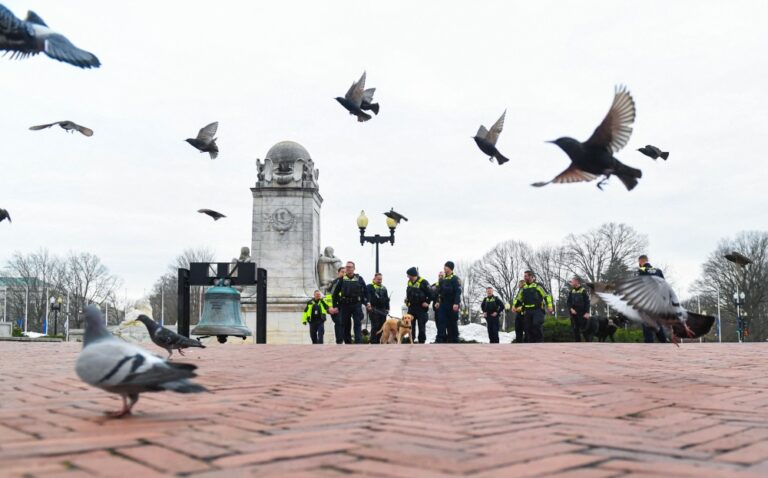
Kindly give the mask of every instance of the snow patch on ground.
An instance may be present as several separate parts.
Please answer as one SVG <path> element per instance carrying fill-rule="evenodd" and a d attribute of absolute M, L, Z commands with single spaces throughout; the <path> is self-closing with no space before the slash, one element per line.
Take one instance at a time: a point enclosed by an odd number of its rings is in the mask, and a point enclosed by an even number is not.
<path fill-rule="evenodd" d="M 459 325 L 459 333 L 461 338 L 467 341 L 475 341 L 479 343 L 489 343 L 489 340 L 486 326 L 475 323 L 464 325 Z M 437 331 L 436 325 L 434 321 L 428 321 L 426 329 L 427 341 L 429 343 L 434 342 L 436 337 Z M 500 332 L 499 335 L 500 343 L 510 343 L 514 340 L 515 334 L 514 332 Z"/>

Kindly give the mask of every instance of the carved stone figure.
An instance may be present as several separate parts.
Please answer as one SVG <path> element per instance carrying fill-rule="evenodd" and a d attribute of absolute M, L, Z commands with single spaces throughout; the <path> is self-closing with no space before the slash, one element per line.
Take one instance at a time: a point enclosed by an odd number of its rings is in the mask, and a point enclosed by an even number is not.
<path fill-rule="evenodd" d="M 340 266 L 341 268 L 342 261 L 334 255 L 334 249 L 330 246 L 325 248 L 323 253 L 319 258 L 317 266 L 318 270 L 319 285 L 321 290 L 326 290 L 329 285 L 337 276 L 337 271 Z"/>
<path fill-rule="evenodd" d="M 268 153 L 264 161 L 256 159 L 258 181 L 268 185 L 293 186 L 304 186 L 305 180 L 316 187 L 319 172 L 314 168 L 314 163 L 305 149 L 297 143 L 289 141 L 284 141 L 275 145 Z"/>

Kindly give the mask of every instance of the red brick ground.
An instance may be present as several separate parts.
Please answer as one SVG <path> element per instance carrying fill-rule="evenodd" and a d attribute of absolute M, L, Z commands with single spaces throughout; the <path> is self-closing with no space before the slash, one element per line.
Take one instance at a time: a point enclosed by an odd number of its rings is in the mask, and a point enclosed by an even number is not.
<path fill-rule="evenodd" d="M 0 343 L 0 475 L 7 477 L 151 476 L 174 474 L 197 477 L 370 475 L 399 477 L 472 476 L 530 476 L 587 477 L 696 476 L 719 477 L 768 476 L 768 347 L 758 344 L 685 344 L 678 349 L 670 345 L 614 344 L 468 345 L 442 346 L 225 346 L 192 351 L 185 359 L 200 364 L 200 381 L 215 393 L 195 395 L 144 394 L 133 418 L 106 421 L 100 412 L 120 407 L 118 398 L 83 385 L 72 370 L 80 346 L 71 344 Z"/>

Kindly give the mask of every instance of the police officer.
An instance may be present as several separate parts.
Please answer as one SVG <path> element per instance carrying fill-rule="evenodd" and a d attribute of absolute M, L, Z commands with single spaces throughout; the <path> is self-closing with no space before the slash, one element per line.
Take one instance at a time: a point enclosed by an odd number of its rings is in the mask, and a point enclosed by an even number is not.
<path fill-rule="evenodd" d="M 545 315 L 543 307 L 545 303 L 549 313 L 553 314 L 553 305 L 551 295 L 540 285 L 535 280 L 535 276 L 533 272 L 529 270 L 524 272 L 524 278 L 525 284 L 518 294 L 515 299 L 514 306 L 517 311 L 523 313 L 523 318 L 525 331 L 527 342 L 535 343 L 542 342 L 543 338 L 543 326 Z"/>
<path fill-rule="evenodd" d="M 581 284 L 581 280 L 577 277 L 573 277 L 570 281 L 571 288 L 567 300 L 567 306 L 569 310 L 573 334 L 576 342 L 581 342 L 582 331 L 586 330 L 590 316 L 590 299 L 589 294 Z M 584 340 L 587 341 L 586 335 Z"/>
<path fill-rule="evenodd" d="M 499 343 L 499 323 L 500 315 L 504 309 L 504 302 L 494 294 L 492 287 L 487 287 L 486 292 L 486 296 L 481 304 L 481 309 L 486 320 L 487 330 L 490 343 Z"/>
<path fill-rule="evenodd" d="M 444 266 L 444 277 L 441 278 L 438 284 L 438 297 L 437 332 L 436 343 L 459 343 L 459 338 L 458 326 L 459 310 L 461 298 L 461 284 L 459 279 L 453 272 L 455 266 L 452 261 L 447 261 Z"/>
<path fill-rule="evenodd" d="M 661 327 L 655 327 L 642 324 L 643 335 L 645 343 L 654 343 L 654 336 L 659 342 L 664 343 L 667 341 L 664 331 Z M 647 275 L 661 277 L 663 280 L 664 276 L 662 271 L 652 266 L 649 261 L 647 255 L 642 255 L 638 257 L 638 275 Z"/>
<path fill-rule="evenodd" d="M 367 293 L 369 300 L 367 308 L 371 323 L 370 343 L 375 344 L 380 343 L 380 337 L 377 333 L 382 327 L 390 309 L 390 299 L 386 287 L 382 285 L 383 278 L 381 273 L 376 273 L 371 284 L 367 285 Z"/>
<path fill-rule="evenodd" d="M 331 312 L 331 318 L 334 324 L 334 331 L 336 344 L 342 344 L 344 337 L 344 329 L 338 309 L 333 308 L 333 295 L 335 291 L 340 285 L 342 278 L 345 274 L 346 268 L 342 266 L 337 271 L 337 278 L 332 281 L 327 290 L 327 294 L 325 298 L 326 302 L 330 306 L 329 312 Z"/>
<path fill-rule="evenodd" d="M 521 310 L 517 310 L 514 304 L 514 299 L 510 305 L 511 308 L 511 312 L 515 313 L 515 338 L 514 343 L 522 343 L 527 342 L 525 331 L 524 322 L 524 315 Z M 521 279 L 518 283 L 518 291 L 522 289 L 525 285 L 525 281 Z"/>
<path fill-rule="evenodd" d="M 324 324 L 329 308 L 327 303 L 319 290 L 315 290 L 313 299 L 308 302 L 302 317 L 302 323 L 305 325 L 309 324 L 310 337 L 313 344 L 323 344 L 324 330 Z"/>
<path fill-rule="evenodd" d="M 408 279 L 406 291 L 406 298 L 407 312 L 414 317 L 412 324 L 412 331 L 414 335 L 414 340 L 422 344 L 426 342 L 426 324 L 428 320 L 429 304 L 432 298 L 432 290 L 428 282 L 420 276 L 416 267 L 411 267 L 406 272 Z"/>
<path fill-rule="evenodd" d="M 340 320 L 344 329 L 344 344 L 352 344 L 352 326 L 354 320 L 354 339 L 356 344 L 362 343 L 362 327 L 363 315 L 362 306 L 367 306 L 368 302 L 367 291 L 365 282 L 359 275 L 355 273 L 355 264 L 351 261 L 347 261 L 345 268 L 345 273 L 341 278 L 339 285 L 334 292 L 332 296 L 332 301 L 334 309 L 338 310 L 340 314 Z"/>

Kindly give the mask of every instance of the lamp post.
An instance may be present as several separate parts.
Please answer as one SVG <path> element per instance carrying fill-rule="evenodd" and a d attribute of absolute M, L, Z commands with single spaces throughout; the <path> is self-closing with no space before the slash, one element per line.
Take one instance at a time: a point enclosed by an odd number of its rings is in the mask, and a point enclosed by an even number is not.
<path fill-rule="evenodd" d="M 4 285 L 1 289 L 3 292 L 4 303 L 3 310 L 3 322 L 7 322 L 7 299 L 8 287 Z"/>
<path fill-rule="evenodd" d="M 737 328 L 738 340 L 740 343 L 744 341 L 744 320 L 741 313 L 741 309 L 745 304 L 745 299 L 746 297 L 744 292 L 739 292 L 737 285 L 737 290 L 733 296 L 734 304 L 736 307 L 736 312 Z"/>
<path fill-rule="evenodd" d="M 54 313 L 54 336 L 56 336 L 58 331 L 57 327 L 58 321 L 58 314 L 61 308 L 63 301 L 61 297 L 56 298 L 51 296 L 50 301 L 50 308 Z"/>
<path fill-rule="evenodd" d="M 360 240 L 361 246 L 367 243 L 375 244 L 375 272 L 379 274 L 379 245 L 388 242 L 393 245 L 395 241 L 395 230 L 399 221 L 387 216 L 386 223 L 390 231 L 389 236 L 382 236 L 378 234 L 371 236 L 366 236 L 365 231 L 368 225 L 369 220 L 364 211 L 362 211 L 357 219 L 357 223 L 360 233 Z"/>

